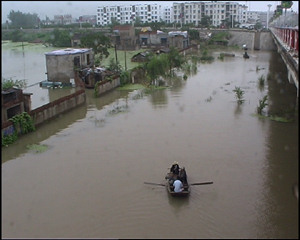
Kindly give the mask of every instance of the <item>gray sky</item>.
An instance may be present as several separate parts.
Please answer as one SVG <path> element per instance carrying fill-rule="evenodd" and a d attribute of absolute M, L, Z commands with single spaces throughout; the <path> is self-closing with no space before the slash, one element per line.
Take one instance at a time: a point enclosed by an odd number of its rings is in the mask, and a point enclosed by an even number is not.
<path fill-rule="evenodd" d="M 47 15 L 52 20 L 54 15 L 58 15 L 71 14 L 73 18 L 77 18 L 83 15 L 97 15 L 97 7 L 102 6 L 126 5 L 155 3 L 159 4 L 163 6 L 171 6 L 173 2 L 192 2 L 190 1 L 1 1 L 2 23 L 3 23 L 7 20 L 7 16 L 11 10 L 18 11 L 31 14 L 35 13 L 39 16 L 41 20 L 44 20 Z M 277 5 L 279 5 L 281 1 L 236 1 L 242 4 L 246 4 L 251 11 L 267 11 L 268 9 L 267 5 L 271 4 L 272 6 L 269 11 L 274 11 Z M 298 12 L 298 1 L 293 1 L 292 11 Z M 235 0 L 230 2 L 236 2 Z"/>

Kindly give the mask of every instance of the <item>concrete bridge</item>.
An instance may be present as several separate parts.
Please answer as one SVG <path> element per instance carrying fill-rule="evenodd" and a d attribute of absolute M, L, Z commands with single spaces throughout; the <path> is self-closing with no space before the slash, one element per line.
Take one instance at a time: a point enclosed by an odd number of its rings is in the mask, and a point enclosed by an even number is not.
<path fill-rule="evenodd" d="M 278 51 L 281 55 L 283 60 L 285 63 L 287 67 L 288 73 L 288 78 L 290 83 L 294 83 L 297 88 L 297 97 L 299 97 L 299 66 L 298 68 L 299 41 L 298 28 L 280 27 L 273 27 L 269 29 L 271 33 L 278 50 Z"/>

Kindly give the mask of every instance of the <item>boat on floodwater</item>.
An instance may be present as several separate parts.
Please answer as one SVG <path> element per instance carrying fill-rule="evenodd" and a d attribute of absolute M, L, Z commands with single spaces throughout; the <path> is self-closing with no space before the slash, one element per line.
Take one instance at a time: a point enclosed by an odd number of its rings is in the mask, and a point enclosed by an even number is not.
<path fill-rule="evenodd" d="M 189 195 L 190 193 L 190 186 L 187 180 L 187 175 L 185 169 L 186 168 L 181 168 L 180 170 L 179 168 L 179 173 L 177 174 L 171 171 L 167 173 L 165 177 L 166 181 L 166 186 L 167 190 L 171 196 L 178 197 L 185 197 Z M 183 185 L 183 190 L 180 192 L 175 192 L 174 189 L 173 183 L 177 178 L 179 175 L 179 179 L 182 181 Z"/>

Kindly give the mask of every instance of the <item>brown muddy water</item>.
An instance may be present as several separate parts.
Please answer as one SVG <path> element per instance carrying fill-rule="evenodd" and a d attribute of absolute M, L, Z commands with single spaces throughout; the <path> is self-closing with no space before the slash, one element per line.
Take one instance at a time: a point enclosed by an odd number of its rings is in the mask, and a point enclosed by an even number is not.
<path fill-rule="evenodd" d="M 20 138 L 17 142 L 6 148 L 2 148 L 2 238 L 298 238 L 298 200 L 295 188 L 298 184 L 298 102 L 295 85 L 288 83 L 286 68 L 277 52 L 249 51 L 250 59 L 242 59 L 243 52 L 235 50 L 235 57 L 226 58 L 222 61 L 217 58 L 218 52 L 214 53 L 215 61 L 209 64 L 199 63 L 197 72 L 185 81 L 180 78 L 173 78 L 169 88 L 148 93 L 139 90 L 131 91 L 114 90 L 98 98 L 93 98 L 93 90 L 87 90 L 87 103 L 40 127 L 34 132 Z M 164 175 L 174 160 L 186 167 L 189 183 L 213 181 L 212 185 L 191 186 L 191 195 L 186 199 L 171 198 L 164 187 L 145 185 L 144 181 L 164 184 Z M 292 122 L 287 123 L 258 118 L 255 114 L 259 102 L 267 94 L 269 105 L 263 110 L 268 114 L 292 118 Z M 245 91 L 243 104 L 238 105 L 233 91 L 236 86 Z M 26 147 L 32 144 L 47 145 L 47 151 L 36 152 Z M 258 87 L 258 77 L 270 75 L 263 88 Z"/>

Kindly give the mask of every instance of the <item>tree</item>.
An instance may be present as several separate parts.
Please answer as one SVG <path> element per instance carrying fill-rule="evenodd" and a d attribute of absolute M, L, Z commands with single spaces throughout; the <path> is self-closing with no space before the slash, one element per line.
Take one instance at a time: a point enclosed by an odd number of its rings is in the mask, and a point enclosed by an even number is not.
<path fill-rule="evenodd" d="M 19 42 L 24 41 L 24 37 L 22 31 L 18 29 L 16 30 L 14 30 L 11 34 L 10 39 L 11 37 L 12 42 Z"/>
<path fill-rule="evenodd" d="M 108 70 L 115 72 L 121 73 L 120 72 L 122 71 L 122 67 L 119 62 L 120 61 L 116 61 L 112 58 L 111 58 L 109 63 Z"/>
<path fill-rule="evenodd" d="M 103 60 L 104 56 L 106 59 L 109 55 L 108 48 L 112 47 L 111 46 L 111 42 L 109 38 L 105 36 L 101 33 L 94 33 L 90 32 L 81 38 L 81 42 L 80 47 L 85 47 L 94 49 L 93 50 L 95 55 L 98 54 L 99 54 L 100 61 Z"/>
<path fill-rule="evenodd" d="M 286 10 L 292 7 L 293 3 L 293 1 L 281 1 L 281 5 L 284 10 L 285 8 L 285 13 L 286 15 Z"/>
<path fill-rule="evenodd" d="M 120 25 L 120 23 L 117 19 L 116 17 L 111 17 L 111 24 L 109 26 L 112 28 L 117 25 Z"/>
<path fill-rule="evenodd" d="M 204 15 L 202 18 L 200 23 L 202 27 L 209 27 L 212 23 L 212 17 L 210 16 Z"/>
<path fill-rule="evenodd" d="M 39 20 L 39 18 L 37 14 L 28 14 L 30 13 L 25 14 L 19 11 L 15 12 L 16 11 L 11 10 L 8 16 L 8 18 L 11 22 L 11 26 L 15 28 L 33 28 L 38 24 Z"/>
<path fill-rule="evenodd" d="M 188 35 L 190 36 L 190 40 L 200 40 L 199 31 L 197 30 L 191 29 L 186 30 L 188 31 Z"/>
<path fill-rule="evenodd" d="M 8 79 L 2 78 L 1 84 L 1 88 L 2 90 L 6 90 L 14 87 L 19 88 L 25 88 L 27 84 L 26 80 L 13 80 L 12 78 Z"/>
<path fill-rule="evenodd" d="M 169 68 L 170 72 L 170 74 L 173 68 L 177 68 L 181 67 L 181 66 L 184 62 L 184 58 L 179 52 L 176 48 L 172 47 L 171 46 L 170 51 L 167 55 Z"/>
<path fill-rule="evenodd" d="M 140 16 L 136 16 L 134 23 L 135 27 L 138 27 L 142 25 L 142 21 Z"/>
<path fill-rule="evenodd" d="M 150 60 L 146 65 L 146 72 L 148 77 L 150 78 L 151 82 L 153 82 L 160 76 L 165 76 L 166 71 L 168 67 L 168 57 L 164 54 L 157 56 L 153 56 Z"/>
<path fill-rule="evenodd" d="M 54 29 L 52 33 L 51 38 L 52 39 L 48 40 L 53 46 L 58 47 L 70 47 L 71 45 L 71 37 L 69 33 L 70 32 L 66 30 L 62 30 Z"/>

